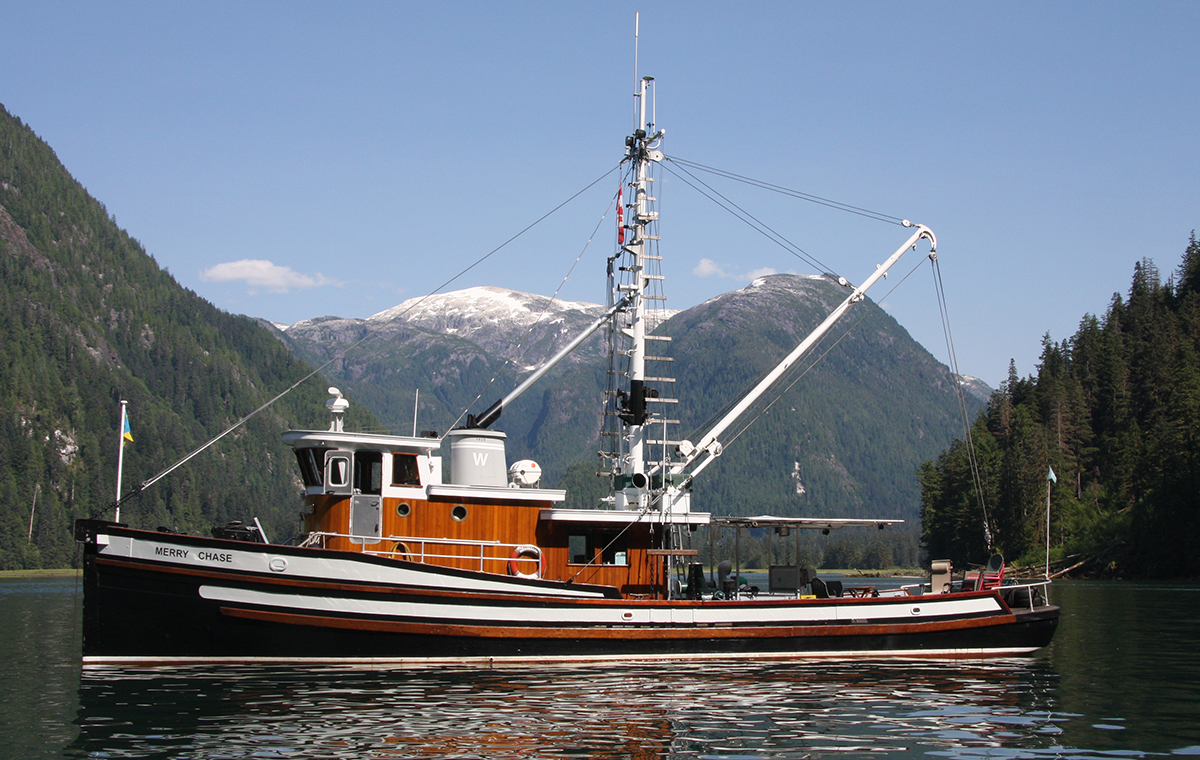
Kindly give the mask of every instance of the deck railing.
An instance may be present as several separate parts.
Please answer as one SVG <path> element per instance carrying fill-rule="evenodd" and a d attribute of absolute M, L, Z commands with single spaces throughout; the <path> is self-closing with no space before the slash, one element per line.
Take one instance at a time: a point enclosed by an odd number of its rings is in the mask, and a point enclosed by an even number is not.
<path fill-rule="evenodd" d="M 364 545 L 362 553 L 377 556 L 426 563 L 432 560 L 467 560 L 477 564 L 479 571 L 486 571 L 488 563 L 507 563 L 513 559 L 512 552 L 524 545 L 503 543 L 498 541 L 487 541 L 405 536 L 389 536 L 381 537 L 329 532 L 315 532 L 310 534 L 298 545 L 325 548 L 328 538 L 345 538 Z M 468 547 L 476 550 L 468 553 L 446 553 L 446 549 L 441 547 Z M 392 548 L 388 550 L 366 549 L 367 541 L 376 544 L 390 544 Z M 521 562 L 534 562 L 532 558 L 527 557 Z M 487 553 L 490 548 L 494 554 Z"/>
<path fill-rule="evenodd" d="M 1006 592 L 1013 589 L 1027 589 L 1025 596 L 1029 611 L 1032 611 L 1035 607 L 1034 601 L 1038 595 L 1034 592 L 1040 588 L 1041 604 L 1049 604 L 1049 588 L 1051 581 L 1047 579 L 1040 580 L 1032 580 L 1025 583 L 1010 585 L 1004 585 L 995 590 Z M 1010 607 L 1016 606 L 1010 604 Z"/>

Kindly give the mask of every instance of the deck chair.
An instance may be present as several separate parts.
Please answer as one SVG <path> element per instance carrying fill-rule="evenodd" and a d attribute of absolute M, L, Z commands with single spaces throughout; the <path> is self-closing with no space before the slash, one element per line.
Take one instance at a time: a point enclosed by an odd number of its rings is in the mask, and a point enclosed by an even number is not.
<path fill-rule="evenodd" d="M 931 567 L 931 579 L 930 592 L 934 594 L 948 593 L 951 589 L 953 569 L 951 560 L 933 560 Z"/>
<path fill-rule="evenodd" d="M 822 598 L 826 599 L 831 598 L 840 597 L 842 592 L 842 585 L 840 581 L 829 581 L 828 583 L 822 579 L 814 577 L 811 582 L 813 594 L 818 598 Z"/>
<path fill-rule="evenodd" d="M 978 588 L 982 590 L 986 590 L 1001 587 L 1005 568 L 1005 562 L 1003 556 L 997 553 L 992 555 L 987 566 L 980 575 L 979 579 Z"/>

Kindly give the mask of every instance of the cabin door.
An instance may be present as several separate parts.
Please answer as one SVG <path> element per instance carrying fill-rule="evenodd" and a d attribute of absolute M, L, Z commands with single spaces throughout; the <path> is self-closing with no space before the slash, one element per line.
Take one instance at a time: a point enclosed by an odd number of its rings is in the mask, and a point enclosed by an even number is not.
<path fill-rule="evenodd" d="M 354 480 L 350 506 L 350 521 L 349 530 L 352 542 L 363 544 L 376 544 L 382 539 L 382 453 L 372 451 L 360 451 L 354 453 Z"/>

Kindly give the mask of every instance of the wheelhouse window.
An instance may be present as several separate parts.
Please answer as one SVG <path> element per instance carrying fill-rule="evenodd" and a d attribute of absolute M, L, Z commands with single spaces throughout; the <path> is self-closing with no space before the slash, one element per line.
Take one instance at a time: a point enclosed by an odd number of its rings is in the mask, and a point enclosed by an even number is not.
<path fill-rule="evenodd" d="M 354 453 L 354 489 L 360 494 L 380 495 L 382 491 L 382 453 L 373 451 L 360 451 Z"/>
<path fill-rule="evenodd" d="M 587 564 L 592 556 L 588 553 L 588 537 L 585 535 L 573 534 L 569 536 L 568 548 L 569 552 L 569 563 L 576 564 Z"/>
<path fill-rule="evenodd" d="M 305 488 L 323 486 L 323 464 L 325 460 L 325 453 L 330 449 L 322 448 L 299 448 L 295 450 L 302 481 Z"/>
<path fill-rule="evenodd" d="M 596 537 L 600 543 L 601 564 L 628 565 L 627 541 L 624 534 L 610 533 L 600 533 Z"/>
<path fill-rule="evenodd" d="M 327 455 L 325 466 L 325 484 L 327 492 L 339 492 L 344 493 L 348 492 L 350 481 L 350 460 L 347 452 L 339 452 Z"/>
<path fill-rule="evenodd" d="M 416 455 L 408 454 L 392 454 L 392 484 L 400 486 L 420 486 L 421 484 Z"/>

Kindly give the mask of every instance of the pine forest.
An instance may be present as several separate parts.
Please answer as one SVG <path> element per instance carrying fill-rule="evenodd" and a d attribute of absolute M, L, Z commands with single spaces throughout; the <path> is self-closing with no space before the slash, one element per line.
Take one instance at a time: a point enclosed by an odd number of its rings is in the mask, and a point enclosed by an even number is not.
<path fill-rule="evenodd" d="M 1084 315 L 1075 336 L 1057 343 L 1047 334 L 1035 375 L 1021 379 L 1014 368 L 970 429 L 976 458 L 961 439 L 921 468 L 923 537 L 929 557 L 981 563 L 992 547 L 1025 565 L 1042 566 L 1046 561 L 1048 536 L 1051 571 L 1109 577 L 1200 577 L 1200 416 L 1200 246 L 1193 232 L 1178 270 L 1166 278 L 1149 258 L 1136 263 L 1127 297 L 1115 293 L 1104 316 Z"/>

